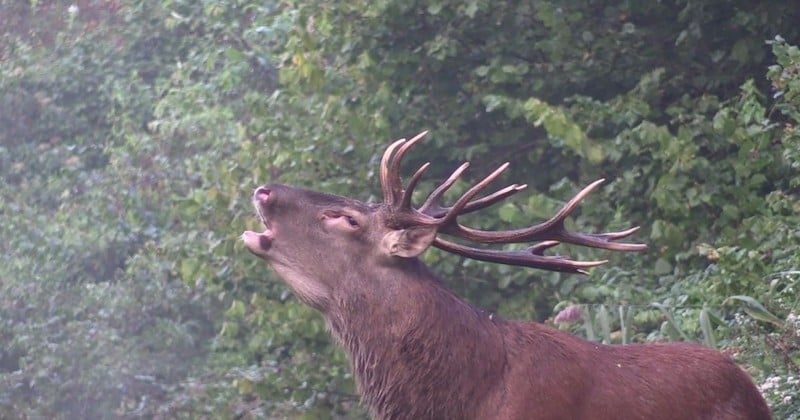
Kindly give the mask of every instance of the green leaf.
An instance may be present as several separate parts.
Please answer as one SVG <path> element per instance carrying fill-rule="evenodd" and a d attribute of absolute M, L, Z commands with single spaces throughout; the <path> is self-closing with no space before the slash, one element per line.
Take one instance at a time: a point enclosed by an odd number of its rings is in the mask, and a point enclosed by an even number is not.
<path fill-rule="evenodd" d="M 654 268 L 654 273 L 657 275 L 665 275 L 671 273 L 673 270 L 672 264 L 664 258 L 658 258 L 655 263 Z"/>
<path fill-rule="evenodd" d="M 699 321 L 705 345 L 712 348 L 716 348 L 716 340 L 713 331 L 713 329 L 709 315 L 709 309 L 705 306 L 700 310 Z"/>
<path fill-rule="evenodd" d="M 179 269 L 181 278 L 188 284 L 193 284 L 195 275 L 199 269 L 199 265 L 197 260 L 193 258 L 186 258 L 181 260 Z"/>
<path fill-rule="evenodd" d="M 467 5 L 465 9 L 465 14 L 470 18 L 474 18 L 476 14 L 479 9 L 478 4 L 478 0 L 470 0 Z"/>
<path fill-rule="evenodd" d="M 759 321 L 771 323 L 780 326 L 784 326 L 784 321 L 771 313 L 759 302 L 755 299 L 749 296 L 741 295 L 735 295 L 727 298 L 722 304 L 727 305 L 734 304 L 734 302 L 740 303 L 743 310 L 754 319 Z"/>
<path fill-rule="evenodd" d="M 501 220 L 505 222 L 513 222 L 519 213 L 517 208 L 514 204 L 509 202 L 502 205 L 498 210 L 498 214 Z"/>
<path fill-rule="evenodd" d="M 225 313 L 227 317 L 235 319 L 239 319 L 243 318 L 246 313 L 246 306 L 243 301 L 237 300 L 233 300 L 229 308 Z"/>
<path fill-rule="evenodd" d="M 441 2 L 437 2 L 435 3 L 429 4 L 427 8 L 428 13 L 429 13 L 434 16 L 439 14 L 443 8 L 443 3 Z"/>
<path fill-rule="evenodd" d="M 596 335 L 594 329 L 594 324 L 592 315 L 589 306 L 584 306 L 581 311 L 581 315 L 584 322 L 583 322 L 586 338 L 591 341 L 596 341 Z"/>
<path fill-rule="evenodd" d="M 666 320 L 662 322 L 661 328 L 661 332 L 669 337 L 673 341 L 689 341 L 689 339 L 679 326 L 675 320 L 671 310 L 668 306 L 659 302 L 653 302 L 651 305 L 659 309 Z"/>
<path fill-rule="evenodd" d="M 596 315 L 603 339 L 604 343 L 612 343 L 611 330 L 611 326 L 610 315 L 605 305 L 600 305 Z"/>

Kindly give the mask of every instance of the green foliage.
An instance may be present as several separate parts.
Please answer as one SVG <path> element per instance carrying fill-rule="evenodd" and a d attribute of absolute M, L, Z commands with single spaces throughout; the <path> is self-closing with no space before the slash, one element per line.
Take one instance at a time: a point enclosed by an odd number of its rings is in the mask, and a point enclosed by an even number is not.
<path fill-rule="evenodd" d="M 435 160 L 421 193 L 465 159 L 474 162 L 466 178 L 478 178 L 506 160 L 513 164 L 505 182 L 528 182 L 532 191 L 466 222 L 487 229 L 526 225 L 553 214 L 577 189 L 602 176 L 609 182 L 586 201 L 568 227 L 579 231 L 622 230 L 634 220 L 651 250 L 639 255 L 615 255 L 571 247 L 558 251 L 582 259 L 610 259 L 610 265 L 580 277 L 465 261 L 432 249 L 425 258 L 457 293 L 475 304 L 511 317 L 542 320 L 575 304 L 581 315 L 571 324 L 557 323 L 593 340 L 618 343 L 693 339 L 727 351 L 751 371 L 779 419 L 797 417 L 798 329 L 800 138 L 800 51 L 788 41 L 799 37 L 796 6 L 743 2 L 518 2 L 298 1 L 266 4 L 252 1 L 95 1 L 71 9 L 64 5 L 0 0 L 0 125 L 0 213 L 3 217 L 0 274 L 0 417 L 109 418 L 363 417 L 344 354 L 333 346 L 320 316 L 296 301 L 276 277 L 237 242 L 241 230 L 258 228 L 248 197 L 255 186 L 270 179 L 367 200 L 379 199 L 375 170 L 385 143 L 429 128 L 430 138 L 407 166 Z M 468 189 L 468 182 L 457 183 L 453 195 Z"/>

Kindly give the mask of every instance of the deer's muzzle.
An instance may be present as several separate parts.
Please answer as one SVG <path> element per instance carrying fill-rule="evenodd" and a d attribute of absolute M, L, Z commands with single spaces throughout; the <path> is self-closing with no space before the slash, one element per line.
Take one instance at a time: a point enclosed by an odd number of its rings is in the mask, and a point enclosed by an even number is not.
<path fill-rule="evenodd" d="M 266 207 L 272 192 L 269 188 L 259 187 L 254 191 L 253 198 L 254 206 L 259 217 L 265 228 L 264 232 L 246 231 L 242 234 L 242 239 L 249 251 L 262 258 L 266 258 L 268 252 L 271 247 L 273 239 L 273 232 L 270 228 L 266 214 Z"/>

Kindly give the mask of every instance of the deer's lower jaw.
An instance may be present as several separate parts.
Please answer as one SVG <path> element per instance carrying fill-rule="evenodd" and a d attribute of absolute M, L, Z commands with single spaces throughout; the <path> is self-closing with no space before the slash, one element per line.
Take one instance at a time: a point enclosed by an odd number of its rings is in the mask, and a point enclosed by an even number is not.
<path fill-rule="evenodd" d="M 242 235 L 242 240 L 249 251 L 259 257 L 266 258 L 273 241 L 272 230 L 267 229 L 263 232 L 245 231 Z"/>

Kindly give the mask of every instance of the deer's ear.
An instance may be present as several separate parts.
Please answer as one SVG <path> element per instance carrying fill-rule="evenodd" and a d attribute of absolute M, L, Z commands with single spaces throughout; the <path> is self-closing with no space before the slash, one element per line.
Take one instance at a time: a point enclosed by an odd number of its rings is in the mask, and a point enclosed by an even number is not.
<path fill-rule="evenodd" d="M 393 230 L 387 233 L 383 238 L 381 245 L 382 249 L 387 255 L 407 258 L 416 257 L 427 249 L 436 237 L 436 227 L 432 226 L 416 226 L 407 229 Z"/>

